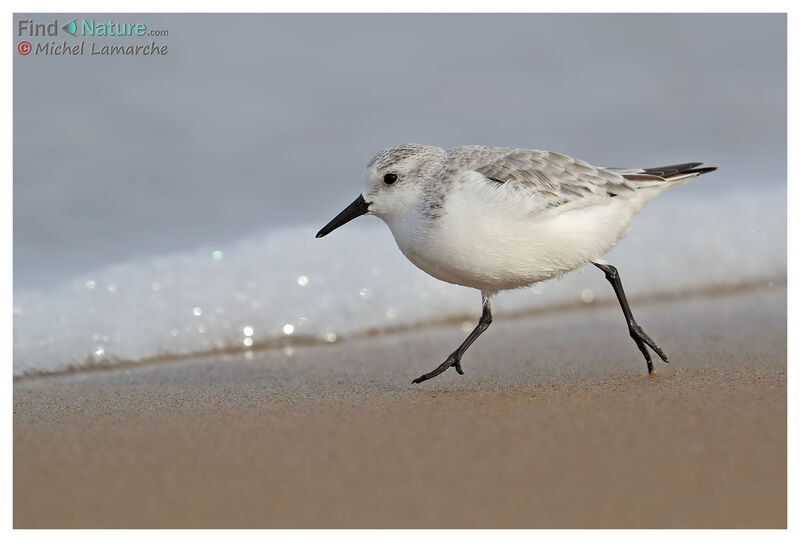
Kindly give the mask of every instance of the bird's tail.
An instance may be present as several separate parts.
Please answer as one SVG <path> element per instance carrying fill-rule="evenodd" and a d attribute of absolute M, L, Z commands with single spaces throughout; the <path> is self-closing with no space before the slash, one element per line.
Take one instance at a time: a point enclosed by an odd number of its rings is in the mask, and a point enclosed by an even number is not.
<path fill-rule="evenodd" d="M 621 175 L 627 180 L 636 182 L 637 184 L 641 183 L 641 187 L 654 186 L 661 186 L 668 189 L 676 187 L 700 175 L 714 171 L 718 168 L 714 167 L 700 167 L 702 162 L 692 162 L 687 163 L 640 169 L 625 169 L 607 168 Z M 668 182 L 668 187 L 664 186 L 664 181 Z"/>

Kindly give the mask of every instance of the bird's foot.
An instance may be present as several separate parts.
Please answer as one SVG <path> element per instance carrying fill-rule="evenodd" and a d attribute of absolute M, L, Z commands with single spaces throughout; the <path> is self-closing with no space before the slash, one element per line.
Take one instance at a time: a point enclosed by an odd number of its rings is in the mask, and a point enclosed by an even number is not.
<path fill-rule="evenodd" d="M 645 358 L 649 374 L 655 374 L 655 371 L 650 354 L 647 349 L 648 345 L 665 363 L 670 363 L 666 355 L 663 351 L 644 331 L 639 325 L 634 322 L 629 326 L 630 334 Z"/>
<path fill-rule="evenodd" d="M 449 368 L 453 366 L 458 374 L 463 375 L 464 373 L 461 364 L 460 356 L 458 356 L 456 351 L 447 358 L 447 360 L 432 371 L 421 376 L 413 380 L 412 383 L 417 384 L 435 377 L 442 373 Z"/>

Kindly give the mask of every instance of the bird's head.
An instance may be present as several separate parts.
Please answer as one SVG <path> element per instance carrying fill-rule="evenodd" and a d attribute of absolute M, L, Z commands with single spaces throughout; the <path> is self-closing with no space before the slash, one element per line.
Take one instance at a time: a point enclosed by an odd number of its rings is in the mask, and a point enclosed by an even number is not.
<path fill-rule="evenodd" d="M 415 144 L 406 144 L 386 149 L 374 156 L 367 166 L 365 174 L 365 191 L 352 203 L 317 233 L 316 238 L 325 236 L 335 229 L 364 214 L 373 214 L 387 222 L 408 212 L 419 202 L 427 180 L 440 171 L 445 159 L 445 151 L 441 148 Z"/>

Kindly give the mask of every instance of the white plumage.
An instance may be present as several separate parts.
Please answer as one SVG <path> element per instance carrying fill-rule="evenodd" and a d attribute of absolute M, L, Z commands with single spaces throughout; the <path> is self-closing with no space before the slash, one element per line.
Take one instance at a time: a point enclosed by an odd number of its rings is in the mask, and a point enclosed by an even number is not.
<path fill-rule="evenodd" d="M 419 268 L 441 280 L 479 289 L 490 294 L 502 290 L 522 287 L 557 276 L 580 267 L 609 251 L 629 230 L 634 217 L 644 205 L 663 192 L 699 174 L 693 173 L 670 181 L 635 169 L 621 173 L 591 166 L 582 161 L 546 151 L 469 146 L 456 148 L 446 153 L 440 149 L 420 146 L 402 146 L 383 152 L 367 170 L 367 189 L 362 196 L 370 203 L 370 212 L 387 222 L 401 251 Z M 398 181 L 389 187 L 381 179 L 387 173 L 398 175 Z M 430 207 L 433 202 L 442 205 L 441 212 L 432 217 Z M 408 154 L 409 147 L 416 147 L 418 152 Z"/>
<path fill-rule="evenodd" d="M 616 169 L 597 167 L 567 156 L 546 151 L 477 146 L 459 147 L 446 152 L 442 148 L 420 145 L 403 145 L 383 150 L 369 162 L 365 176 L 366 189 L 356 201 L 319 232 L 318 238 L 361 214 L 375 214 L 387 223 L 402 253 L 420 269 L 441 280 L 482 290 L 485 312 L 476 330 L 443 365 L 414 382 L 433 377 L 452 365 L 460 372 L 460 356 L 491 321 L 491 295 L 502 290 L 523 287 L 564 274 L 592 262 L 603 270 L 615 289 L 628 321 L 630 332 L 652 369 L 646 343 L 666 361 L 666 357 L 633 320 L 616 269 L 598 262 L 601 256 L 613 248 L 617 241 L 628 233 L 635 215 L 656 196 L 716 168 L 699 168 L 699 162 L 644 169 Z"/>

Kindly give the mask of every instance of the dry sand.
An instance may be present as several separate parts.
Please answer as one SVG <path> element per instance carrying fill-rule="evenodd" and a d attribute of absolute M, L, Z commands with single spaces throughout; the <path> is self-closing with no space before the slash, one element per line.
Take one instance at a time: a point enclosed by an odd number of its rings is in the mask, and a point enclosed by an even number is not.
<path fill-rule="evenodd" d="M 671 356 L 673 364 L 658 363 L 659 376 L 649 376 L 615 306 L 526 318 L 498 319 L 464 358 L 465 377 L 451 371 L 428 383 L 412 386 L 410 380 L 439 363 L 465 336 L 458 326 L 354 340 L 333 346 L 260 351 L 249 360 L 242 355 L 188 360 L 123 369 L 24 379 L 14 384 L 14 527 L 786 527 L 786 289 L 778 286 L 738 294 L 632 306 L 641 324 Z"/>

